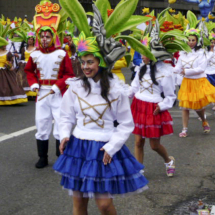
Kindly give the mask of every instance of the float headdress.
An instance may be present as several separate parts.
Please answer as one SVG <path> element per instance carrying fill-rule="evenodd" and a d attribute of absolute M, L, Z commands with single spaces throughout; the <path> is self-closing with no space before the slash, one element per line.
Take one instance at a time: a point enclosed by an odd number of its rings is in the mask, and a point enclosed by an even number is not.
<path fill-rule="evenodd" d="M 50 30 L 53 34 L 54 44 L 56 48 L 59 47 L 61 47 L 61 43 L 58 35 L 57 32 L 61 17 L 60 14 L 55 14 L 52 12 L 59 12 L 60 8 L 59 4 L 55 3 L 54 4 L 49 0 L 42 0 L 35 8 L 37 15 L 34 16 L 34 23 L 36 34 L 36 41 L 35 45 L 38 49 L 39 47 L 40 35 L 41 31 L 43 31 Z"/>
<path fill-rule="evenodd" d="M 111 71 L 112 67 L 117 60 L 121 58 L 125 55 L 126 49 L 118 40 L 123 39 L 127 41 L 130 45 L 133 48 L 137 51 L 148 56 L 152 60 L 156 61 L 155 57 L 151 53 L 147 48 L 134 38 L 129 36 L 120 35 L 114 38 L 111 36 L 116 34 L 130 29 L 142 23 L 151 19 L 152 18 L 141 16 L 134 16 L 132 15 L 134 12 L 138 3 L 138 0 L 134 0 L 130 1 L 121 0 L 116 7 L 112 12 L 112 13 L 108 18 L 108 10 L 111 10 L 110 2 L 107 0 L 97 0 L 93 5 L 93 23 L 91 28 L 88 23 L 86 13 L 81 5 L 78 0 L 73 0 L 72 2 L 69 0 L 59 0 L 62 7 L 68 14 L 79 31 L 82 32 L 79 38 L 73 40 L 77 47 L 79 57 L 89 53 L 95 53 L 100 60 L 100 66 L 108 68 L 108 71 Z"/>
<path fill-rule="evenodd" d="M 151 53 L 154 55 L 157 60 L 158 61 L 162 61 L 173 57 L 173 53 L 177 52 L 182 50 L 187 52 L 191 51 L 190 47 L 183 41 L 187 41 L 187 37 L 185 36 L 181 30 L 176 29 L 167 31 L 168 32 L 162 32 L 160 29 L 160 23 L 164 22 L 165 18 L 166 17 L 162 17 L 165 13 L 168 8 L 167 8 L 159 15 L 157 20 L 156 21 L 154 26 L 153 27 L 151 21 L 145 31 L 145 36 L 142 41 L 143 44 L 150 49 Z"/>

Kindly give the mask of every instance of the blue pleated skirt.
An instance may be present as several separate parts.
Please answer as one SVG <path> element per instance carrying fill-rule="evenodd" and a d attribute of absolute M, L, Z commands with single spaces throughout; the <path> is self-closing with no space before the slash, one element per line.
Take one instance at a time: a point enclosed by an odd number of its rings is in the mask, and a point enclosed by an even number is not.
<path fill-rule="evenodd" d="M 121 150 L 114 155 L 110 164 L 104 165 L 103 161 L 104 151 L 99 151 L 105 144 L 105 142 L 89 140 L 84 140 L 71 136 L 69 141 L 64 151 L 64 154 L 59 157 L 53 167 L 55 171 L 62 175 L 61 184 L 63 188 L 68 190 L 70 195 L 91 198 L 93 197 L 98 198 L 112 198 L 116 195 L 123 195 L 133 193 L 139 193 L 147 189 L 148 180 L 142 174 L 144 166 L 138 162 L 130 152 L 128 148 L 124 145 Z"/>
<path fill-rule="evenodd" d="M 212 85 L 215 86 L 215 74 L 210 75 L 208 74 L 207 73 L 207 78 Z"/>

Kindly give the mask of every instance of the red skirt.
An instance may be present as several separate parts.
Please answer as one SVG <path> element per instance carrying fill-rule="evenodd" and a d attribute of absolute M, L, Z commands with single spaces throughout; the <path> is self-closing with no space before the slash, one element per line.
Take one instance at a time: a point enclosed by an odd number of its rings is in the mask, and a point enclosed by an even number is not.
<path fill-rule="evenodd" d="M 131 105 L 131 109 L 135 125 L 134 129 L 133 134 L 140 135 L 144 138 L 158 138 L 162 136 L 167 135 L 173 134 L 173 129 L 172 125 L 173 123 L 172 118 L 170 114 L 167 110 L 161 112 L 157 115 L 153 115 L 154 110 L 156 109 L 157 103 L 152 103 L 139 100 L 134 97 L 134 98 Z"/>

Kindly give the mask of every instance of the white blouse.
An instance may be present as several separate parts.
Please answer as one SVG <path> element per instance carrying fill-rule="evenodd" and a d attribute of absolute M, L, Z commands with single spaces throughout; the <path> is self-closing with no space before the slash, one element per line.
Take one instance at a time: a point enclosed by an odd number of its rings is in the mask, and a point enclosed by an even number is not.
<path fill-rule="evenodd" d="M 103 147 L 108 154 L 112 157 L 117 151 L 119 151 L 130 135 L 134 128 L 134 124 L 130 108 L 129 100 L 123 88 L 117 79 L 110 79 L 110 91 L 108 97 L 111 103 L 111 108 L 108 107 L 108 103 L 102 97 L 100 94 L 101 92 L 100 81 L 96 83 L 90 78 L 88 78 L 91 86 L 91 92 L 89 95 L 82 85 L 82 80 L 78 80 L 77 78 L 71 78 L 67 79 L 66 83 L 70 85 L 69 88 L 64 95 L 61 106 L 60 121 L 59 130 L 60 128 L 60 138 L 61 140 L 66 137 L 69 137 L 73 126 L 76 124 L 73 134 L 76 138 L 91 140 L 102 141 L 107 142 Z M 117 120 L 119 124 L 116 129 L 113 124 L 114 120 Z"/>
<path fill-rule="evenodd" d="M 207 61 L 208 59 L 207 66 L 205 72 L 206 74 L 211 75 L 215 74 L 215 52 L 210 51 L 208 52 L 207 53 Z"/>
<path fill-rule="evenodd" d="M 131 91 L 129 97 L 133 97 L 135 95 L 136 98 L 143 101 L 154 103 L 158 103 L 159 106 L 161 111 L 167 110 L 168 109 L 172 107 L 174 102 L 176 98 L 176 96 L 174 92 L 175 90 L 175 83 L 173 79 L 174 79 L 171 71 L 169 71 L 169 66 L 162 62 L 158 62 L 157 64 L 156 62 L 156 70 L 157 70 L 155 74 L 156 81 L 158 82 L 158 85 L 154 84 L 151 79 L 150 73 L 150 69 L 149 65 L 147 65 L 147 69 L 145 74 L 144 75 L 141 80 L 139 80 L 139 76 L 140 70 L 136 73 L 135 77 L 131 84 Z M 163 92 L 165 96 L 164 100 L 161 96 L 162 91 Z"/>
<path fill-rule="evenodd" d="M 185 52 L 180 52 L 180 56 L 176 65 L 173 70 L 174 72 L 180 74 L 184 68 L 185 71 L 185 75 L 184 77 L 191 79 L 197 79 L 201 78 L 206 77 L 205 71 L 207 64 L 207 59 L 205 51 L 202 49 L 195 51 L 193 48 L 192 52 L 187 53 Z"/>

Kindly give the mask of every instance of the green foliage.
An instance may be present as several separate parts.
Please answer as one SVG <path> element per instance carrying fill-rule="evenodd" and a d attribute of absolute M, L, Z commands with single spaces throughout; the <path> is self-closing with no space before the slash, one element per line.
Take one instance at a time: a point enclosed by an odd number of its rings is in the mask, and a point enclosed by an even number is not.
<path fill-rule="evenodd" d="M 93 35 L 91 34 L 87 19 L 84 8 L 82 6 L 79 2 L 78 0 L 59 0 L 60 3 L 62 7 L 66 12 L 68 16 L 72 19 L 73 22 L 80 32 L 83 31 L 87 37 L 89 37 Z"/>
<path fill-rule="evenodd" d="M 111 4 L 110 6 L 109 0 L 97 0 L 95 3 L 96 7 L 97 7 L 101 14 L 104 25 L 107 21 L 108 17 L 107 10 L 110 9 L 111 9 Z"/>
<path fill-rule="evenodd" d="M 189 10 L 187 13 L 187 18 L 189 22 L 190 28 L 196 28 L 196 27 L 199 22 L 196 17 L 196 16 L 193 12 Z"/>
<path fill-rule="evenodd" d="M 130 53 L 126 53 L 124 56 L 127 64 L 127 67 L 129 67 L 132 59 L 132 57 Z"/>
<path fill-rule="evenodd" d="M 108 19 L 106 23 L 105 22 L 106 35 L 108 39 L 110 36 L 119 32 L 118 30 L 122 25 L 126 23 L 126 21 L 130 19 L 131 16 L 134 12 L 138 3 L 138 0 L 129 0 L 125 1 L 116 7 L 114 11 Z"/>
<path fill-rule="evenodd" d="M 126 40 L 133 49 L 138 52 L 141 53 L 141 54 L 146 56 L 150 59 L 154 61 L 156 61 L 156 59 L 152 53 L 140 42 L 134 38 L 129 36 L 119 35 L 121 36 L 116 37 L 115 39 L 117 40 L 122 39 Z"/>
<path fill-rule="evenodd" d="M 167 8 L 162 11 L 161 10 L 161 14 L 160 12 L 157 17 L 157 18 L 159 22 L 161 18 L 162 19 L 164 15 L 167 11 L 170 11 L 168 10 L 172 8 L 170 7 Z"/>
<path fill-rule="evenodd" d="M 118 28 L 116 33 L 121 32 L 132 29 L 133 28 L 140 24 L 150 20 L 153 18 L 149 17 L 141 16 L 136 15 L 132 15 L 129 20 Z"/>

